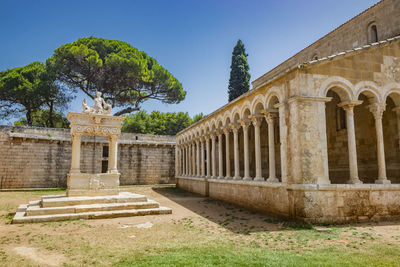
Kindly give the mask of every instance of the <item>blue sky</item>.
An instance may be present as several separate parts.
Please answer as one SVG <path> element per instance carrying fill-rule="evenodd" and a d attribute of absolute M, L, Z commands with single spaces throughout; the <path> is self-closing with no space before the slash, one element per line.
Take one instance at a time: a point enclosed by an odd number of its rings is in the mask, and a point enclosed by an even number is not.
<path fill-rule="evenodd" d="M 187 98 L 178 105 L 167 105 L 154 101 L 148 102 L 142 106 L 146 111 L 159 110 L 164 112 L 187 111 L 192 116 L 201 112 L 208 114 L 227 103 L 227 90 L 232 49 L 239 37 L 246 46 L 252 81 L 283 61 L 378 1 L 376 0 L 268 0 L 261 1 L 255 0 L 197 0 L 115 1 L 46 1 L 42 0 L 28 1 L 0 0 L 0 30 L 1 34 L 0 49 L 0 70 L 26 65 L 34 61 L 45 61 L 57 47 L 83 37 L 93 36 L 124 41 L 152 56 L 181 82 L 187 93 Z M 80 111 L 81 94 L 70 106 L 70 111 Z"/>

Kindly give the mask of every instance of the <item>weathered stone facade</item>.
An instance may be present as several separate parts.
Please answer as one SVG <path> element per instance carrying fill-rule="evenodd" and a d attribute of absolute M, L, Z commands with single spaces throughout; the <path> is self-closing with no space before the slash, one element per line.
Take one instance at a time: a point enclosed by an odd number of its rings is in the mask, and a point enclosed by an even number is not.
<path fill-rule="evenodd" d="M 0 126 L 0 189 L 15 188 L 66 187 L 66 178 L 71 166 L 71 138 L 69 130 L 44 128 Z M 118 142 L 118 169 L 121 174 L 120 185 L 147 184 L 157 184 L 174 183 L 174 165 L 175 137 L 122 133 Z M 108 162 L 108 157 L 104 147 L 108 147 L 108 140 L 103 137 L 88 137 L 82 137 L 80 166 L 83 173 L 99 173 L 104 172 Z"/>
<path fill-rule="evenodd" d="M 395 0 L 383 0 L 327 35 L 253 82 L 253 90 L 222 107 L 197 123 L 177 134 L 176 169 L 178 187 L 241 205 L 248 208 L 313 222 L 341 222 L 400 218 L 400 145 L 399 141 L 400 127 L 400 2 Z"/>

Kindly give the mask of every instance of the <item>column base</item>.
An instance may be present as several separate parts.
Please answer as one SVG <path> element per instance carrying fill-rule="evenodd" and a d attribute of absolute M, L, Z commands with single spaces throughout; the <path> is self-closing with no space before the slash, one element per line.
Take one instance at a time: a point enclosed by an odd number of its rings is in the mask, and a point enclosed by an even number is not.
<path fill-rule="evenodd" d="M 375 184 L 391 184 L 391 181 L 387 179 L 377 179 L 376 181 L 375 179 Z"/>
<path fill-rule="evenodd" d="M 216 178 L 220 179 L 224 179 L 224 177 L 222 176 L 220 176 Z"/>
<path fill-rule="evenodd" d="M 363 184 L 363 183 L 360 179 L 356 178 L 357 179 L 352 179 L 347 181 L 347 184 Z"/>
<path fill-rule="evenodd" d="M 223 179 L 228 180 L 233 178 L 229 176 L 225 176 Z"/>
<path fill-rule="evenodd" d="M 258 177 L 254 178 L 254 181 L 264 181 L 266 180 L 262 177 Z"/>
<path fill-rule="evenodd" d="M 273 177 L 269 177 L 266 181 L 270 183 L 279 183 L 279 180 L 277 178 Z"/>
<path fill-rule="evenodd" d="M 235 180 L 241 180 L 243 179 L 239 176 L 235 177 L 232 178 Z"/>
<path fill-rule="evenodd" d="M 249 181 L 254 180 L 250 177 L 244 177 L 243 180 L 245 181 Z"/>

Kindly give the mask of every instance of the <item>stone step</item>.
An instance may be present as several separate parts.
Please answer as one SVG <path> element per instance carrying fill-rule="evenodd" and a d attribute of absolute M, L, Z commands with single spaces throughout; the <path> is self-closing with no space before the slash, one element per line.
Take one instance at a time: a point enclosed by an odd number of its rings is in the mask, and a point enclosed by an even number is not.
<path fill-rule="evenodd" d="M 149 200 L 145 202 L 138 202 L 116 203 L 105 203 L 82 205 L 66 206 L 52 207 L 42 208 L 38 202 L 33 205 L 29 204 L 26 210 L 26 216 L 37 216 L 41 215 L 62 214 L 81 213 L 85 212 L 100 211 L 124 210 L 137 209 L 144 209 L 157 208 L 159 207 L 159 203 L 152 200 Z"/>
<path fill-rule="evenodd" d="M 42 196 L 41 204 L 42 208 L 55 207 L 71 206 L 80 205 L 85 205 L 107 203 L 122 203 L 143 202 L 147 202 L 147 197 L 143 195 L 136 194 L 128 192 L 121 192 L 117 195 L 101 196 L 95 196 L 89 197 L 85 196 L 73 197 L 68 197 L 64 195 L 56 195 Z"/>
<path fill-rule="evenodd" d="M 22 207 L 27 205 L 21 205 L 18 210 L 12 222 L 13 224 L 24 223 L 44 222 L 57 221 L 69 220 L 84 219 L 94 219 L 113 218 L 120 217 L 141 216 L 148 215 L 169 214 L 173 213 L 171 209 L 166 207 L 163 207 L 144 209 L 114 210 L 108 211 L 94 211 L 78 213 L 58 214 L 45 215 L 33 216 L 25 216 L 27 210 Z"/>

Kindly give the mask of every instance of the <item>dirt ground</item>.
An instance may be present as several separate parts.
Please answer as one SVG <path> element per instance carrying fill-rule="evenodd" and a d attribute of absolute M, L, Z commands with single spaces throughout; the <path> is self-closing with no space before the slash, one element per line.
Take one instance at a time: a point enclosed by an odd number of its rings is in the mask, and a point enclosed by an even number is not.
<path fill-rule="evenodd" d="M 64 194 L 64 191 L 0 192 L 0 266 L 52 266 L 113 265 L 120 258 L 133 253 L 151 253 L 183 244 L 203 244 L 228 241 L 239 246 L 251 246 L 268 249 L 301 252 L 327 247 L 337 247 L 351 250 L 366 251 L 375 245 L 391 248 L 400 248 L 400 222 L 384 222 L 322 227 L 315 227 L 299 223 L 284 221 L 267 215 L 254 212 L 226 203 L 206 198 L 171 187 L 138 186 L 120 189 L 122 190 L 147 195 L 149 199 L 157 200 L 162 206 L 170 207 L 174 211 L 169 215 L 161 215 L 107 219 L 27 224 L 17 225 L 10 224 L 12 214 L 20 204 L 39 199 L 42 194 Z"/>

